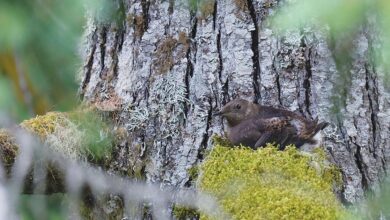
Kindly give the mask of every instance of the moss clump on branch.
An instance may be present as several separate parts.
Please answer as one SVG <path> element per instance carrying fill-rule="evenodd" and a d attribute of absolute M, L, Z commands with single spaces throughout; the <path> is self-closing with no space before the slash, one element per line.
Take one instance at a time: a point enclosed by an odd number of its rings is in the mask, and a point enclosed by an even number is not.
<path fill-rule="evenodd" d="M 227 147 L 218 139 L 213 149 L 200 168 L 201 172 L 198 184 L 198 188 L 216 197 L 225 211 L 235 219 L 338 219 L 343 218 L 346 212 L 335 196 L 333 189 L 341 177 L 337 168 L 327 163 L 323 151 L 307 155 L 303 154 L 294 147 L 289 147 L 284 151 L 279 151 L 276 147 L 269 145 L 267 147 L 256 150 L 243 147 L 233 148 Z M 202 215 L 200 219 L 208 219 L 209 217 Z"/>
<path fill-rule="evenodd" d="M 9 134 L 6 130 L 0 129 L 0 163 L 6 167 L 4 168 L 10 168 L 13 164 L 18 153 L 18 148 L 13 137 Z M 10 169 L 5 169 L 7 170 L 7 174 L 9 174 Z"/>
<path fill-rule="evenodd" d="M 44 115 L 33 118 L 22 122 L 21 127 L 39 136 L 43 142 L 47 143 L 52 150 L 59 152 L 70 159 L 95 161 L 99 160 L 108 155 L 111 151 L 113 139 L 108 125 L 101 120 L 93 111 L 76 111 L 71 113 L 51 112 Z"/>
<path fill-rule="evenodd" d="M 31 132 L 36 134 L 42 139 L 46 138 L 48 135 L 53 134 L 58 126 L 64 126 L 65 124 L 66 118 L 64 113 L 56 112 L 50 112 L 42 116 L 38 116 L 34 118 L 23 121 L 20 125 L 25 129 Z"/>

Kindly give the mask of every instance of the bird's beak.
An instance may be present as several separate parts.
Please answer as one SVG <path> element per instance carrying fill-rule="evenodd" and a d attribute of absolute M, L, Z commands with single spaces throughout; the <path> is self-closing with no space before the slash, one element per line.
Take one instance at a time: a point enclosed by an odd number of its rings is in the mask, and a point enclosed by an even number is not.
<path fill-rule="evenodd" d="M 223 115 L 223 112 L 221 111 L 217 111 L 219 112 L 213 113 L 213 116 L 219 116 Z"/>

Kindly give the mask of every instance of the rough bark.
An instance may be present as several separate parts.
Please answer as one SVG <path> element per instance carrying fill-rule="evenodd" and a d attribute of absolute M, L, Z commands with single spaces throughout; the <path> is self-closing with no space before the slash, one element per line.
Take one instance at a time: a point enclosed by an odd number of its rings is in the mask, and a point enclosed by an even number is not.
<path fill-rule="evenodd" d="M 331 126 L 325 128 L 323 145 L 332 159 L 342 170 L 344 183 L 343 200 L 353 203 L 363 197 L 365 189 L 373 189 L 387 169 L 390 161 L 389 139 L 390 135 L 390 95 L 384 88 L 379 67 L 374 66 L 370 56 L 376 45 L 376 40 L 372 30 L 363 27 L 354 37 L 352 42 L 353 48 L 349 65 L 340 67 L 335 58 L 335 47 L 331 43 L 330 35 L 326 29 L 305 28 L 291 31 L 283 36 L 276 35 L 267 22 L 267 18 L 275 12 L 278 2 L 270 0 L 215 1 L 210 5 L 205 5 L 200 13 L 191 12 L 186 1 L 174 1 L 118 0 L 118 7 L 125 15 L 123 22 L 99 23 L 91 18 L 86 29 L 85 43 L 82 49 L 84 65 L 82 70 L 80 92 L 82 99 L 110 113 L 117 123 L 117 128 L 126 130 L 128 136 L 117 147 L 116 162 L 111 165 L 113 170 L 138 172 L 145 176 L 147 181 L 176 186 L 191 186 L 187 170 L 202 161 L 205 150 L 212 148 L 210 137 L 214 134 L 223 134 L 224 127 L 221 118 L 212 117 L 212 113 L 229 100 L 238 96 L 263 104 L 281 106 L 301 113 L 307 117 L 331 122 Z M 345 105 L 338 106 L 343 117 L 337 117 L 332 111 L 334 107 L 334 97 L 340 93 L 340 87 L 346 91 Z M 351 73 L 346 85 L 338 86 L 343 71 Z"/>

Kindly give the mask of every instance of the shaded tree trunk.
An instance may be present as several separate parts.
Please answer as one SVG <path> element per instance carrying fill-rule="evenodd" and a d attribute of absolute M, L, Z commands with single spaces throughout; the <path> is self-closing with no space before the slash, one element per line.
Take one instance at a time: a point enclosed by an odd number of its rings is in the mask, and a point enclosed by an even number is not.
<path fill-rule="evenodd" d="M 374 189 L 381 176 L 385 174 L 390 160 L 389 142 L 390 138 L 390 94 L 385 91 L 379 67 L 374 66 L 370 55 L 377 44 L 372 30 L 363 27 L 352 39 L 353 52 L 348 65 L 338 63 L 336 56 L 338 44 L 333 44 L 328 31 L 309 28 L 290 30 L 285 36 L 277 36 L 265 20 L 275 12 L 278 2 L 271 0 L 212 1 L 201 5 L 198 13 L 190 11 L 187 1 L 145 1 L 119 0 L 118 13 L 123 13 L 124 19 L 119 22 L 99 23 L 90 18 L 86 32 L 86 40 L 82 50 L 84 62 L 81 77 L 80 93 L 84 101 L 93 104 L 115 120 L 118 130 L 125 130 L 125 137 L 117 147 L 116 160 L 111 165 L 112 169 L 122 172 L 143 175 L 148 181 L 177 186 L 191 186 L 187 170 L 202 161 L 205 151 L 211 148 L 211 135 L 223 133 L 224 127 L 221 118 L 211 116 L 226 102 L 238 96 L 262 104 L 282 106 L 301 113 L 307 117 L 332 122 L 324 131 L 324 147 L 332 159 L 342 170 L 344 183 L 343 198 L 346 202 L 355 202 L 362 198 L 365 189 Z M 344 105 L 336 105 L 334 98 L 345 93 Z M 338 108 L 344 116 L 340 117 L 332 111 Z M 342 71 L 351 72 L 350 77 L 343 77 Z"/>

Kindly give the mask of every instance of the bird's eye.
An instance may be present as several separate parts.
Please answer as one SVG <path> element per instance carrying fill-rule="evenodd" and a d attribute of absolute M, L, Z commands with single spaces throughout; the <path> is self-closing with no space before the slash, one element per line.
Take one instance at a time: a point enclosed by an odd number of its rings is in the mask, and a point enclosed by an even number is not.
<path fill-rule="evenodd" d="M 241 109 L 241 105 L 238 104 L 234 107 L 238 110 Z"/>

